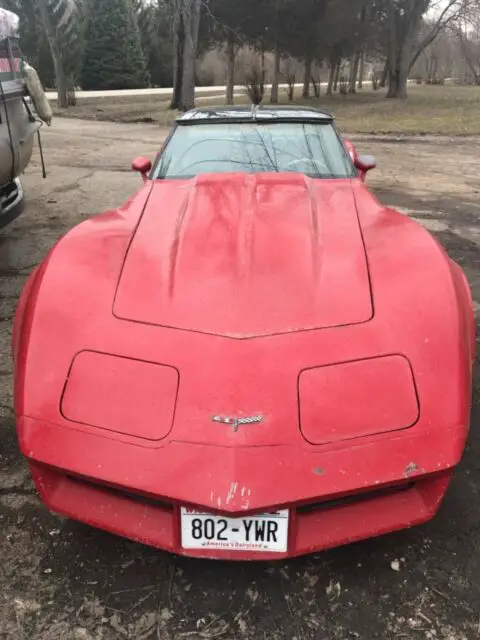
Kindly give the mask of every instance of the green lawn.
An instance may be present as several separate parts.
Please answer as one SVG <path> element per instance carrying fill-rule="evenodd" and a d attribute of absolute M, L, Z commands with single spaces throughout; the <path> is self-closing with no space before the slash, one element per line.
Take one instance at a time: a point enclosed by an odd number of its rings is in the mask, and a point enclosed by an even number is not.
<path fill-rule="evenodd" d="M 412 85 L 409 89 L 409 99 L 405 101 L 387 100 L 384 91 L 373 92 L 369 87 L 349 96 L 336 95 L 332 97 L 323 96 L 319 99 L 295 100 L 296 104 L 308 104 L 328 111 L 334 115 L 341 130 L 350 133 L 377 134 L 409 134 L 480 135 L 480 87 L 426 86 Z M 89 99 L 79 99 L 77 106 L 60 112 L 54 107 L 55 115 L 61 116 L 124 122 L 155 122 L 162 126 L 170 126 L 177 114 L 168 109 L 169 100 L 162 96 L 132 97 Z M 198 100 L 198 106 L 212 105 L 217 106 L 224 104 L 220 98 Z M 248 103 L 247 96 L 236 97 L 236 104 Z M 281 102 L 287 102 L 286 94 L 281 94 Z"/>

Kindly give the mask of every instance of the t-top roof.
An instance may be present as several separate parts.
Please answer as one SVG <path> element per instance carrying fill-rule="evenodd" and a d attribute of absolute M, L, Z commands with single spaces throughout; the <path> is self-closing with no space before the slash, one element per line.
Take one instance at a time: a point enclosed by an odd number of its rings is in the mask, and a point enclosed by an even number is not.
<path fill-rule="evenodd" d="M 250 106 L 224 106 L 204 108 L 195 108 L 176 118 L 179 125 L 187 125 L 211 123 L 227 123 L 276 122 L 332 122 L 334 118 L 331 114 L 309 107 L 289 105 L 281 106 L 264 106 L 254 105 Z"/>

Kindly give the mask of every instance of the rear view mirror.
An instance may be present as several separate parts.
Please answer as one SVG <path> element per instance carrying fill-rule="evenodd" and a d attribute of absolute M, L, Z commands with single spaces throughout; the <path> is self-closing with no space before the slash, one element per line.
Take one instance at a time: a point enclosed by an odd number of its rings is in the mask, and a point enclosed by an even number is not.
<path fill-rule="evenodd" d="M 144 157 L 139 157 L 134 159 L 132 163 L 132 167 L 133 171 L 139 172 L 142 176 L 143 180 L 146 181 L 147 179 L 147 175 L 150 171 L 152 167 L 151 161 Z"/>

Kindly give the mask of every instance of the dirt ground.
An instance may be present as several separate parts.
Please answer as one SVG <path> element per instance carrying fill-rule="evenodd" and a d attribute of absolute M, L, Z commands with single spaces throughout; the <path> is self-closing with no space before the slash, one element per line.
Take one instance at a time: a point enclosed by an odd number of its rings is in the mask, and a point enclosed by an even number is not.
<path fill-rule="evenodd" d="M 11 320 L 20 289 L 28 273 L 60 235 L 90 214 L 119 204 L 138 187 L 140 178 L 129 171 L 131 157 L 140 154 L 154 157 L 163 132 L 151 125 L 128 125 L 60 119 L 43 136 L 49 177 L 42 181 L 37 154 L 23 181 L 28 194 L 28 210 L 0 235 L 0 638 L 16 640 L 140 640 L 220 637 L 232 640 L 399 640 L 472 640 L 480 638 L 480 509 L 479 378 L 477 374 L 471 437 L 463 460 L 438 516 L 425 526 L 289 562 L 257 564 L 214 562 L 177 558 L 52 515 L 40 505 L 18 452 L 11 406 L 11 373 L 10 350 Z M 477 139 L 422 138 L 413 140 L 389 138 L 353 138 L 361 151 L 375 153 L 380 165 L 369 181 L 383 202 L 401 207 L 428 227 L 467 272 L 476 300 L 480 302 L 480 157 Z"/>

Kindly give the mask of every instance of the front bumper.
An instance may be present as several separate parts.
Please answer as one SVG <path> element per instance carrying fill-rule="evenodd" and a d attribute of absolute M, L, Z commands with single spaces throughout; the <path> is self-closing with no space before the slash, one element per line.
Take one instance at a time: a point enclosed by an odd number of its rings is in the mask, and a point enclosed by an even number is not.
<path fill-rule="evenodd" d="M 20 181 L 17 177 L 11 184 L 0 187 L 0 229 L 4 227 L 17 218 L 21 214 L 24 209 L 24 192 Z"/>
<path fill-rule="evenodd" d="M 60 471 L 32 463 L 31 468 L 33 479 L 43 501 L 51 511 L 109 532 L 153 547 L 180 555 L 213 559 L 238 560 L 278 560 L 312 553 L 414 526 L 428 521 L 436 514 L 450 481 L 451 472 L 446 472 L 400 484 L 345 496 L 339 499 L 328 499 L 305 505 L 289 505 L 290 521 L 287 553 L 203 549 L 199 550 L 184 549 L 181 542 L 180 525 L 180 505 L 113 487 L 93 483 L 86 479 L 72 476 Z"/>
<path fill-rule="evenodd" d="M 438 510 L 454 469 L 462 455 L 466 434 L 466 427 L 413 431 L 367 438 L 361 443 L 321 447 L 216 447 L 174 442 L 155 448 L 141 446 L 23 417 L 18 424 L 22 452 L 28 458 L 36 486 L 44 503 L 52 511 L 127 538 L 178 554 L 221 559 L 278 559 L 310 553 L 420 524 L 432 518 Z M 290 509 L 289 546 L 286 554 L 219 550 L 186 551 L 181 546 L 179 520 L 180 506 L 189 506 L 236 518 L 286 507 Z"/>

